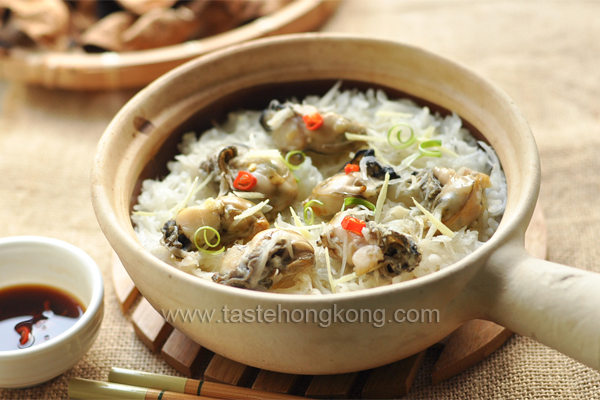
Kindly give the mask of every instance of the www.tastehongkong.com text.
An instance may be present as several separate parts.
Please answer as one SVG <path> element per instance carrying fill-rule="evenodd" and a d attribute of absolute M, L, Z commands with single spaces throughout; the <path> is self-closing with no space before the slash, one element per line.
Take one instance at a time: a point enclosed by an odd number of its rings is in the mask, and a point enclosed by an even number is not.
<path fill-rule="evenodd" d="M 383 326 L 387 323 L 438 323 L 440 317 L 438 309 L 397 309 L 390 315 L 386 315 L 386 309 L 369 309 L 339 308 L 335 303 L 331 308 L 319 309 L 287 309 L 278 304 L 276 308 L 263 308 L 259 305 L 255 308 L 240 309 L 236 308 L 230 308 L 225 304 L 218 314 L 216 309 L 173 309 L 161 310 L 164 319 L 170 323 L 177 321 L 190 323 L 194 322 L 207 323 L 215 322 L 222 323 L 315 323 L 324 328 L 337 323 L 368 323 L 378 328 Z"/>

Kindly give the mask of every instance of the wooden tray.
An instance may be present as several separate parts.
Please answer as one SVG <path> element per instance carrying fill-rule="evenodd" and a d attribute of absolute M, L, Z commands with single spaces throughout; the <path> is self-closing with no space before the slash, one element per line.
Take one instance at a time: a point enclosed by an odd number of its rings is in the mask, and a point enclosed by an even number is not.
<path fill-rule="evenodd" d="M 427 350 L 391 364 L 370 370 L 336 375 L 307 376 L 286 374 L 252 368 L 208 351 L 168 324 L 146 299 L 141 298 L 132 313 L 133 326 L 139 338 L 154 352 L 160 352 L 165 362 L 187 377 L 201 376 L 208 381 L 244 386 L 277 393 L 285 393 L 315 398 L 356 398 L 385 399 L 402 397 L 408 393 L 416 377 Z M 489 321 L 473 320 L 464 324 L 438 345 L 444 346 L 431 374 L 431 383 L 436 384 L 459 374 L 490 355 L 512 336 L 513 332 Z M 115 254 L 112 273 L 115 291 L 123 313 L 127 313 L 136 300 L 141 296 Z M 525 237 L 525 247 L 534 257 L 546 258 L 547 242 L 545 219 L 538 203 Z"/>
<path fill-rule="evenodd" d="M 296 0 L 271 14 L 232 30 L 200 40 L 190 41 L 177 45 L 150 50 L 118 53 L 110 52 L 95 54 L 49 52 L 36 52 L 19 49 L 12 49 L 4 53 L 0 52 L 0 79 L 23 82 L 53 89 L 84 90 L 109 90 L 129 88 L 140 88 L 177 66 L 200 55 L 238 43 L 267 36 L 316 30 L 326 21 L 337 8 L 342 0 Z"/>

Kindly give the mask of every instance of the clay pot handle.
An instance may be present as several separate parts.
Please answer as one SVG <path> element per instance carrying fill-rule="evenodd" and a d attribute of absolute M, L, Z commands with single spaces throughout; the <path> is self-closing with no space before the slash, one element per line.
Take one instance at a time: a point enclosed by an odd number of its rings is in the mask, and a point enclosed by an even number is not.
<path fill-rule="evenodd" d="M 511 243 L 496 251 L 489 260 L 484 271 L 487 276 L 480 280 L 482 286 L 478 290 L 482 299 L 486 304 L 489 319 L 521 335 L 527 336 L 595 369 L 600 371 L 600 274 L 574 268 L 534 258 L 526 252 L 521 243 Z"/>

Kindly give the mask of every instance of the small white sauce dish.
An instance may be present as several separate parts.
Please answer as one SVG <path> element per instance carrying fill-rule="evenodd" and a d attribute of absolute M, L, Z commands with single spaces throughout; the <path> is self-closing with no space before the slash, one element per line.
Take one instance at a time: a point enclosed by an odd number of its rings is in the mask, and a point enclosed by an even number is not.
<path fill-rule="evenodd" d="M 57 239 L 33 236 L 0 238 L 0 290 L 16 285 L 45 285 L 67 292 L 79 300 L 85 308 L 85 312 L 74 325 L 58 336 L 46 342 L 24 349 L 0 351 L 0 388 L 20 388 L 33 386 L 47 381 L 67 371 L 83 357 L 91 347 L 99 332 L 104 312 L 104 287 L 102 275 L 97 265 L 91 257 L 78 247 Z"/>

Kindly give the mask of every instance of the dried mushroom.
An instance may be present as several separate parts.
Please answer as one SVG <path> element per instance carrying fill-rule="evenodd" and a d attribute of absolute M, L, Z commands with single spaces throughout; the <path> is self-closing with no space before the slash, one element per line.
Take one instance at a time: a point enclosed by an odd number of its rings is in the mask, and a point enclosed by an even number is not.
<path fill-rule="evenodd" d="M 15 31 L 20 32 L 25 35 L 41 48 L 53 50 L 65 50 L 68 45 L 69 19 L 69 10 L 66 4 L 61 0 L 0 0 L 0 10 L 3 10 L 3 21 L 1 27 L 1 31 Z M 7 43 L 6 47 L 10 47 L 11 43 Z"/>
<path fill-rule="evenodd" d="M 177 0 L 115 0 L 119 5 L 125 9 L 133 13 L 138 15 L 142 15 L 152 10 L 159 9 L 166 9 L 174 6 Z"/>
<path fill-rule="evenodd" d="M 89 53 L 94 53 L 108 51 L 113 51 L 118 52 L 124 50 L 122 40 L 122 35 L 135 21 L 136 17 L 131 13 L 123 11 L 111 13 L 111 14 L 89 27 L 81 37 L 81 43 L 85 51 Z"/>
<path fill-rule="evenodd" d="M 275 11 L 289 2 L 288 0 L 241 0 L 231 1 L 209 0 L 185 1 L 165 0 L 0 0 L 0 46 L 7 48 L 18 46 L 36 47 L 43 50 L 66 51 L 75 51 L 82 50 L 93 53 L 109 51 L 114 52 L 144 50 L 169 46 L 191 40 L 199 39 L 224 32 Z"/>
<path fill-rule="evenodd" d="M 180 7 L 175 9 L 171 8 L 163 9 L 153 9 L 140 16 L 129 28 L 122 32 L 121 38 L 124 50 L 144 50 L 172 45 L 184 42 L 193 36 L 202 26 L 202 21 L 196 17 L 193 11 L 185 7 Z"/>

